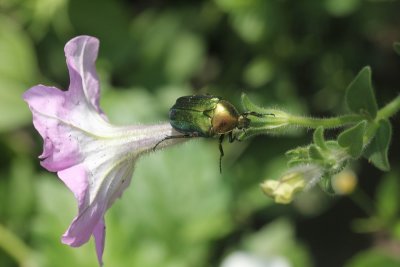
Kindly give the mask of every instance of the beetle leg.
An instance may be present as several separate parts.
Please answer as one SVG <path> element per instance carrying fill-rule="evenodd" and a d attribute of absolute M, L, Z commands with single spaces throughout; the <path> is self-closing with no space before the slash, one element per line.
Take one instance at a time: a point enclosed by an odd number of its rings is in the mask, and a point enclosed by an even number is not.
<path fill-rule="evenodd" d="M 153 148 L 153 151 L 155 151 L 155 150 L 159 144 L 167 140 L 172 139 L 185 138 L 189 138 L 198 137 L 198 135 L 194 134 L 185 134 L 181 135 L 177 135 L 167 136 L 156 144 Z"/>
<path fill-rule="evenodd" d="M 220 156 L 219 165 L 220 169 L 220 173 L 222 173 L 222 158 L 224 155 L 223 146 L 222 148 L 222 143 L 224 139 L 225 135 L 223 133 L 221 136 L 220 134 L 219 140 L 219 144 Z"/>
<path fill-rule="evenodd" d="M 230 143 L 232 143 L 236 140 L 236 136 L 234 136 L 232 130 L 230 133 L 229 131 L 228 138 L 230 139 L 228 139 Z"/>

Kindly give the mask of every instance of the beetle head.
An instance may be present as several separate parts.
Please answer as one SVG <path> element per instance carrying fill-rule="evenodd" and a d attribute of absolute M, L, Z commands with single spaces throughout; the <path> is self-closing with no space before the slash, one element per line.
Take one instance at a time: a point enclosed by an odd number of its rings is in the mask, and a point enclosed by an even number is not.
<path fill-rule="evenodd" d="M 248 116 L 241 114 L 243 115 L 240 115 L 238 119 L 238 123 L 237 128 L 240 129 L 247 129 L 249 127 L 250 123 L 251 122 L 249 118 L 246 117 Z"/>

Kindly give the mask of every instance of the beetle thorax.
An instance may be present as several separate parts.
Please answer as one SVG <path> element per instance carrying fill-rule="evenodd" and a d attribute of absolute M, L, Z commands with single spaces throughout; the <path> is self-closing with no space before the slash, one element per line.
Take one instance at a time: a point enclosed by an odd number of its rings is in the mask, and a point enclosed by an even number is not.
<path fill-rule="evenodd" d="M 222 100 L 216 105 L 212 119 L 212 129 L 213 134 L 224 134 L 230 132 L 237 127 L 239 115 L 237 111 L 233 106 L 233 105 L 226 101 Z"/>

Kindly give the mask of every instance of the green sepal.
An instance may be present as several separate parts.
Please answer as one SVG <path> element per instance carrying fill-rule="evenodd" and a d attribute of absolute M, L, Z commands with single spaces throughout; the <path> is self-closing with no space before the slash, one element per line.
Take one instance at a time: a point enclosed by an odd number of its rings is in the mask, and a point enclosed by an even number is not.
<path fill-rule="evenodd" d="M 303 157 L 308 155 L 308 148 L 306 147 L 297 147 L 297 148 L 289 150 L 285 153 L 286 156 L 291 157 L 298 156 L 296 157 L 300 156 Z"/>
<path fill-rule="evenodd" d="M 395 42 L 393 45 L 393 47 L 395 51 L 399 56 L 400 54 L 400 42 Z"/>
<path fill-rule="evenodd" d="M 388 150 L 392 135 L 392 127 L 389 121 L 387 119 L 379 121 L 379 126 L 371 143 L 368 145 L 363 154 L 374 166 L 383 171 L 390 171 L 390 165 L 388 159 Z"/>
<path fill-rule="evenodd" d="M 338 142 L 341 147 L 346 149 L 350 156 L 354 158 L 357 158 L 361 156 L 363 148 L 363 139 L 367 123 L 366 121 L 362 121 L 356 125 L 342 132 L 338 137 Z"/>
<path fill-rule="evenodd" d="M 310 163 L 309 152 L 309 148 L 307 147 L 298 147 L 296 148 L 288 151 L 284 154 L 288 157 L 288 165 L 289 167 L 301 164 L 306 164 Z"/>
<path fill-rule="evenodd" d="M 235 139 L 239 141 L 243 141 L 248 138 L 253 136 L 263 134 L 267 134 L 268 132 L 268 131 L 262 128 L 249 128 L 244 131 L 243 130 L 235 131 L 234 133 Z"/>
<path fill-rule="evenodd" d="M 310 159 L 306 158 L 300 158 L 298 159 L 293 159 L 289 160 L 287 164 L 288 164 L 289 167 L 293 167 L 299 165 L 306 165 L 311 163 L 315 163 L 315 161 L 311 161 Z"/>
<path fill-rule="evenodd" d="M 336 194 L 333 188 L 331 181 L 331 176 L 329 175 L 323 175 L 323 176 L 320 180 L 318 184 L 321 189 L 326 193 L 333 196 L 334 195 Z"/>
<path fill-rule="evenodd" d="M 266 109 L 263 108 L 256 105 L 252 102 L 250 100 L 246 94 L 244 93 L 242 93 L 241 98 L 242 105 L 244 109 L 244 110 L 248 111 L 252 111 L 256 112 L 261 113 L 261 114 L 266 113 Z"/>
<path fill-rule="evenodd" d="M 309 151 L 308 147 L 298 147 L 294 149 L 292 149 L 290 150 L 285 153 L 286 157 L 293 160 L 294 159 L 308 159 L 309 155 Z"/>
<path fill-rule="evenodd" d="M 253 103 L 245 93 L 242 93 L 241 98 L 242 105 L 245 111 L 257 112 L 258 113 L 268 115 L 268 116 L 262 118 L 265 119 L 271 119 L 271 121 L 276 123 L 275 121 L 279 118 L 285 118 L 288 116 L 287 115 L 284 111 L 270 108 L 264 108 L 257 105 Z"/>
<path fill-rule="evenodd" d="M 324 160 L 324 157 L 319 148 L 314 144 L 313 144 L 309 146 L 309 157 L 314 160 Z"/>
<path fill-rule="evenodd" d="M 371 68 L 368 66 L 362 69 L 348 87 L 346 91 L 346 102 L 348 107 L 352 112 L 363 115 L 368 115 L 372 119 L 376 118 L 378 108 L 374 93 L 372 86 L 371 77 Z"/>
<path fill-rule="evenodd" d="M 313 136 L 313 140 L 314 144 L 318 146 L 318 147 L 324 151 L 328 150 L 328 149 L 325 143 L 324 134 L 324 128 L 321 126 L 314 131 Z"/>

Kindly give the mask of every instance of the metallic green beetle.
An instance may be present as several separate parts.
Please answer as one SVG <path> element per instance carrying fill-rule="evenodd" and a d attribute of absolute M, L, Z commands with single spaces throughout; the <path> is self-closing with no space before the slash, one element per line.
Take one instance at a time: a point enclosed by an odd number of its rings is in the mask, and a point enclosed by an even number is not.
<path fill-rule="evenodd" d="M 261 117 L 265 115 L 274 115 L 272 114 L 263 114 L 252 112 L 239 113 L 233 105 L 220 97 L 209 95 L 194 95 L 192 96 L 184 96 L 177 99 L 175 104 L 170 108 L 169 117 L 171 126 L 183 135 L 167 136 L 157 144 L 154 148 L 162 142 L 169 139 L 180 138 L 207 137 L 206 138 L 219 136 L 220 164 L 220 172 L 221 170 L 221 161 L 224 154 L 222 145 L 225 135 L 228 135 L 230 143 L 236 139 L 233 133 L 233 129 L 242 129 L 244 130 L 249 127 L 251 120 L 247 117 L 250 115 Z"/>

